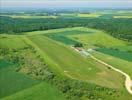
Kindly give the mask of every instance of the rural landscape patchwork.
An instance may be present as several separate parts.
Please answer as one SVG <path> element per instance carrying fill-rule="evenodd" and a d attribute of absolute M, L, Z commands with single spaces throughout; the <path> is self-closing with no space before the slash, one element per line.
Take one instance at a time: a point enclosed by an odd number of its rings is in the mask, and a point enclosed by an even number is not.
<path fill-rule="evenodd" d="M 19 10 L 1 10 L 0 13 L 0 100 L 132 100 L 132 9 L 94 9 L 84 8 L 80 10 L 67 8 L 69 9 L 55 9 Z"/>

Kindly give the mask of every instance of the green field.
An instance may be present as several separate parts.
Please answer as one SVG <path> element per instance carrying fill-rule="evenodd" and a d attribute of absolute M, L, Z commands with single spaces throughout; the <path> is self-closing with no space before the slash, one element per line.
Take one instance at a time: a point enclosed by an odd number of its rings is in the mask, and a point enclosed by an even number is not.
<path fill-rule="evenodd" d="M 4 58 L 3 55 L 5 55 L 0 53 L 0 92 L 0 99 L 5 100 L 19 100 L 17 99 L 25 100 L 29 100 L 34 99 L 34 100 L 38 99 L 40 100 L 43 98 L 49 98 L 46 100 L 53 100 L 54 98 L 58 100 L 65 100 L 65 98 L 63 94 L 55 87 L 47 83 L 43 83 L 42 81 L 36 79 L 30 75 L 26 74 L 28 69 L 26 68 L 34 68 L 30 66 L 33 62 L 33 65 L 38 67 L 41 66 L 40 62 L 37 58 L 36 60 L 36 55 L 31 52 L 31 50 L 26 49 L 28 50 L 22 49 L 28 47 L 28 43 L 25 41 L 23 36 L 9 35 L 1 35 L 0 41 L 2 41 L 0 48 L 1 50 L 6 48 L 7 49 L 9 50 L 9 53 L 5 51 L 6 53 Z M 17 62 L 12 63 L 8 60 L 12 59 L 10 58 L 14 59 L 13 56 L 16 57 L 17 57 L 18 54 L 20 57 L 23 56 L 25 61 L 26 61 L 24 66 L 20 62 L 23 62 L 23 58 L 18 64 Z M 24 67 L 18 72 L 17 70 L 21 67 Z M 34 93 L 34 97 L 31 95 Z M 18 57 L 16 60 L 17 61 Z M 38 92 L 34 92 L 35 91 L 36 91 Z M 31 62 L 28 62 L 29 61 Z M 39 94 L 36 94 L 37 93 Z"/>
<path fill-rule="evenodd" d="M 122 51 L 130 51 L 132 50 L 132 46 L 131 43 L 125 42 L 121 40 L 114 38 L 111 36 L 102 31 L 95 31 L 95 33 L 91 34 L 77 35 L 73 35 L 68 37 L 71 38 L 75 40 L 83 43 L 85 48 L 88 49 L 88 48 L 103 47 L 109 48 L 118 49 Z"/>
<path fill-rule="evenodd" d="M 48 34 L 50 35 L 45 35 L 48 37 L 59 42 L 61 42 L 68 45 L 73 45 L 77 43 L 80 43 L 76 41 L 68 38 L 62 35 L 52 35 Z"/>
<path fill-rule="evenodd" d="M 109 35 L 104 32 L 97 30 L 86 28 L 80 27 L 76 27 L 78 28 L 71 28 L 71 32 L 70 30 L 69 32 L 70 28 L 65 29 L 55 30 L 51 31 L 53 30 L 42 32 L 41 31 L 40 34 L 44 34 L 50 38 L 53 39 L 50 37 L 54 36 L 59 38 L 59 36 L 66 36 L 64 37 L 69 38 L 66 42 L 72 39 L 75 41 L 76 41 L 80 42 L 84 44 L 84 48 L 86 49 L 91 48 L 96 48 L 103 52 L 116 57 L 119 58 L 126 60 L 131 61 L 131 55 L 132 55 L 131 53 L 127 53 L 127 51 L 131 51 L 132 50 L 132 46 L 131 43 L 127 42 L 114 38 L 113 37 Z M 66 45 L 65 41 L 60 41 L 56 39 L 58 41 L 62 43 L 65 43 Z M 29 35 L 35 34 L 35 32 L 31 33 Z M 106 50 L 103 50 L 105 46 Z M 38 32 L 36 32 L 36 34 L 37 36 L 37 33 L 40 33 Z M 53 40 L 55 40 L 54 38 Z M 119 64 L 118 66 L 120 66 Z M 81 31 L 78 31 L 79 30 Z M 116 51 L 117 50 L 119 51 Z M 131 65 L 131 62 L 130 63 Z"/>
<path fill-rule="evenodd" d="M 132 62 L 132 53 L 125 52 L 117 50 L 110 49 L 106 48 L 97 48 L 96 50 L 105 54 L 106 54 L 119 58 L 127 61 Z"/>
<path fill-rule="evenodd" d="M 73 28 L 68 28 L 56 29 L 44 31 L 37 31 L 24 33 L 24 34 L 29 35 L 36 35 L 43 34 L 48 37 L 52 39 L 66 44 L 65 41 L 67 42 L 72 41 L 76 42 L 80 42 L 84 44 L 84 48 L 88 49 L 89 48 L 99 47 L 103 47 L 115 49 L 118 49 L 122 51 L 132 51 L 132 43 L 130 42 L 123 41 L 116 38 L 114 38 L 106 33 L 102 31 L 90 28 L 80 27 L 75 27 Z M 61 35 L 62 36 L 65 37 L 64 41 L 60 40 Z M 73 43 L 73 42 L 71 43 L 72 45 Z M 68 45 L 69 44 L 70 44 L 69 42 Z"/>
<path fill-rule="evenodd" d="M 58 17 L 61 18 L 72 18 L 75 17 L 73 18 L 77 17 L 77 14 L 76 13 L 60 13 Z"/>
<path fill-rule="evenodd" d="M 17 73 L 15 70 L 16 67 L 18 67 L 18 65 L 15 65 L 8 62 L 4 60 L 0 60 L 0 98 L 3 97 L 14 94 L 15 93 L 22 90 L 33 86 L 34 85 L 38 84 L 40 82 L 38 81 L 33 79 L 26 75 L 21 73 Z"/>
<path fill-rule="evenodd" d="M 29 15 L 0 15 L 1 16 L 5 16 L 10 17 L 14 19 L 22 18 L 25 19 L 42 19 L 45 18 L 43 19 L 48 18 L 57 18 L 57 16 L 37 16 L 33 15 L 35 16 Z"/>
<path fill-rule="evenodd" d="M 20 18 L 27 19 L 42 19 L 45 18 L 43 19 L 48 18 L 54 18 L 52 19 L 57 18 L 74 18 L 72 17 L 77 18 L 77 17 L 82 18 L 97 18 L 101 16 L 103 14 L 99 13 L 90 13 L 84 14 L 86 13 L 82 14 L 84 13 L 61 13 L 56 16 L 54 15 L 37 15 L 25 14 L 21 15 L 23 14 L 19 15 L 15 14 L 6 14 L 8 15 L 4 14 L 1 14 L 0 16 L 10 17 L 11 18 L 16 19 Z"/>
<path fill-rule="evenodd" d="M 23 48 L 27 46 L 26 44 L 21 37 L 22 36 L 8 35 L 0 35 L 0 48 L 4 48 L 17 49 Z"/>
<path fill-rule="evenodd" d="M 78 43 L 80 43 L 76 41 L 67 37 L 68 35 L 72 35 L 83 34 L 90 34 L 94 32 L 90 31 L 88 32 L 81 30 L 80 31 L 78 30 L 73 29 L 73 30 L 70 31 L 70 30 L 65 31 L 65 30 L 62 32 L 58 32 L 54 33 L 56 32 L 51 32 L 50 34 L 50 32 L 45 34 L 45 36 L 46 36 L 52 39 L 63 43 L 69 45 L 73 45 Z"/>
<path fill-rule="evenodd" d="M 90 48 L 98 50 L 91 53 L 99 59 L 119 69 L 120 69 L 128 74 L 132 77 L 131 70 L 132 63 L 131 62 L 132 58 L 131 53 L 132 47 L 130 42 L 123 41 L 115 38 L 109 35 L 102 31 L 94 29 L 81 27 L 75 27 L 73 28 L 68 28 L 56 29 L 44 31 L 40 31 L 26 32 L 21 35 L 0 35 L 0 48 L 8 48 L 11 53 L 5 54 L 7 58 L 13 55 L 22 56 L 25 61 L 24 65 L 17 63 L 13 64 L 4 58 L 1 53 L 0 59 L 1 57 L 0 64 L 0 84 L 1 88 L 0 93 L 0 99 L 2 96 L 2 100 L 19 100 L 17 99 L 24 100 L 41 100 L 45 98 L 48 100 L 65 100 L 65 94 L 56 87 L 57 83 L 53 84 L 35 79 L 39 77 L 38 72 L 35 77 L 34 74 L 28 75 L 27 73 L 29 69 L 34 71 L 38 71 L 38 69 L 43 68 L 45 69 L 45 63 L 51 71 L 56 75 L 60 76 L 60 80 L 66 77 L 70 80 L 71 79 L 75 80 L 79 82 L 86 82 L 84 83 L 93 86 L 98 85 L 96 86 L 104 87 L 104 91 L 107 87 L 110 91 L 110 89 L 114 89 L 118 91 L 118 92 L 111 96 L 110 94 L 101 90 L 96 91 L 92 92 L 104 98 L 108 98 L 108 100 L 123 100 L 127 98 L 128 100 L 132 98 L 131 95 L 129 95 L 124 87 L 124 78 L 121 74 L 114 71 L 102 64 L 97 62 L 89 57 L 84 57 L 71 48 L 71 45 L 78 43 L 82 43 L 85 50 Z M 21 66 L 23 68 L 18 72 L 15 71 L 16 68 Z M 87 100 L 86 95 L 81 98 L 83 100 Z M 81 91 L 83 91 L 84 86 L 82 88 L 80 84 Z M 19 50 L 11 52 L 12 49 Z M 68 81 L 69 82 L 74 86 L 72 82 Z M 72 93 L 72 88 L 69 92 Z M 89 87 L 87 89 L 91 91 Z M 40 59 L 36 58 L 39 56 Z M 43 61 L 44 65 L 41 64 Z M 67 83 L 66 81 L 62 84 Z M 48 71 L 44 73 L 49 73 Z M 24 49 L 29 48 L 31 49 Z M 40 61 L 41 58 L 41 63 Z M 81 83 L 76 83 L 79 84 Z"/>
<path fill-rule="evenodd" d="M 128 61 L 121 59 L 117 57 L 111 56 L 111 55 L 98 52 L 94 52 L 93 55 L 98 58 L 107 63 L 119 69 L 120 69 L 125 72 L 129 75 L 130 75 L 131 78 L 132 76 L 132 72 L 131 74 L 132 70 L 131 68 L 132 64 L 132 63 Z"/>
<path fill-rule="evenodd" d="M 36 15 L 32 15 L 28 14 L 19 15 L 15 14 L 17 15 L 13 14 L 15 15 L 11 14 L 12 15 L 1 14 L 0 16 L 4 16 L 9 17 L 15 19 L 19 18 L 28 19 L 35 19 L 48 18 L 66 18 L 64 17 L 69 18 L 75 17 L 74 18 L 78 17 L 91 18 L 96 18 L 101 16 L 101 14 L 92 13 L 88 14 L 74 13 L 66 13 L 68 14 L 64 13 L 60 13 L 60 14 L 56 16 L 54 15 L 48 15 L 50 16 L 46 15 L 38 15 L 40 16 Z"/>
<path fill-rule="evenodd" d="M 123 71 L 124 71 L 130 75 L 131 75 L 131 70 L 130 70 L 132 65 L 131 60 L 132 62 L 132 52 L 131 54 L 132 48 L 132 43 L 130 42 L 125 42 L 121 40 L 114 38 L 113 37 L 109 35 L 104 33 L 104 32 L 99 31 L 97 32 L 92 34 L 76 35 L 69 36 L 69 38 L 73 39 L 84 44 L 84 47 L 86 50 L 90 48 L 96 49 L 101 52 L 105 54 L 106 54 L 110 55 L 116 59 L 118 59 L 116 62 L 114 59 L 111 61 L 107 59 L 107 61 L 105 58 L 107 57 L 102 56 L 103 59 L 104 57 L 104 61 L 102 58 L 103 61 L 110 62 L 108 61 L 112 62 L 110 64 L 116 67 L 116 66 Z M 99 56 L 101 57 L 101 55 Z"/>
<path fill-rule="evenodd" d="M 14 0 L 12 3 L 11 0 L 1 0 L 2 2 L 0 9 L 0 100 L 132 100 L 132 10 L 129 3 L 126 4 L 124 0 L 118 0 L 115 3 L 114 0 L 106 0 L 109 2 L 105 2 L 105 0 L 93 0 L 95 1 L 87 0 L 70 0 L 40 0 L 28 0 L 24 0 L 20 1 Z M 119 2 L 121 1 L 125 3 Z"/>
<path fill-rule="evenodd" d="M 72 17 L 76 18 L 78 17 L 81 18 L 97 18 L 101 16 L 101 14 L 95 13 L 61 13 L 60 12 L 59 17 L 64 18 L 74 18 Z"/>
<path fill-rule="evenodd" d="M 113 79 L 109 74 L 115 74 L 116 77 L 118 77 L 118 79 L 122 80 L 122 79 L 119 74 L 109 70 L 104 66 L 96 62 L 89 58 L 86 58 L 88 59 L 82 57 L 74 51 L 68 47 L 61 44 L 55 42 L 47 38 L 42 35 L 38 35 L 36 36 L 29 36 L 29 39 L 35 43 L 44 53 L 48 55 L 48 57 L 54 61 L 58 66 L 59 64 L 60 69 L 62 69 L 64 74 L 71 77 L 81 80 L 89 82 L 92 82 L 97 84 L 106 86 L 111 87 L 118 87 L 113 82 L 114 79 L 116 81 L 117 78 Z M 107 85 L 107 83 L 111 83 L 111 85 Z M 56 56 L 57 53 L 60 56 Z M 96 81 L 95 78 L 98 78 Z M 121 86 L 120 82 L 119 85 L 120 86 Z M 107 75 L 102 75 L 105 74 Z M 105 73 L 106 71 L 107 73 Z M 108 73 L 108 75 L 106 74 Z M 105 78 L 102 78 L 103 77 Z"/>
<path fill-rule="evenodd" d="M 88 18 L 89 17 L 93 18 L 97 18 L 101 16 L 101 14 L 93 13 L 89 13 L 91 14 L 79 14 L 76 16 L 80 17 L 83 17 Z"/>
<path fill-rule="evenodd" d="M 63 94 L 59 91 L 58 90 L 57 88 L 49 84 L 45 83 L 42 82 L 42 83 L 35 85 L 29 88 L 25 89 L 10 96 L 8 96 L 0 100 L 44 100 L 42 99 L 51 100 L 66 100 Z"/>
<path fill-rule="evenodd" d="M 125 16 L 113 16 L 113 18 L 117 18 L 128 19 L 130 18 L 131 20 L 132 16 L 132 15 L 126 15 L 128 16 L 123 15 Z"/>

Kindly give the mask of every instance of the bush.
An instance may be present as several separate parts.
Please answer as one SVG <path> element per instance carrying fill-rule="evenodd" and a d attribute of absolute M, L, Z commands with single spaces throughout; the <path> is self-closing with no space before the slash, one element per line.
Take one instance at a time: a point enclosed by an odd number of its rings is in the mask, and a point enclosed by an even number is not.
<path fill-rule="evenodd" d="M 83 44 L 81 43 L 77 43 L 73 46 L 76 47 L 83 47 Z"/>

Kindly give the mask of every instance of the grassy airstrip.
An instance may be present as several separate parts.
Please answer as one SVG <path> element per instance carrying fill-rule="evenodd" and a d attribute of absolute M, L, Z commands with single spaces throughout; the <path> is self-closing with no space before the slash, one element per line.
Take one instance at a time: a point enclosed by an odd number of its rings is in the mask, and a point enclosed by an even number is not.
<path fill-rule="evenodd" d="M 84 44 L 84 48 L 86 49 L 91 48 L 99 48 L 101 49 L 105 48 L 103 49 L 107 48 L 106 49 L 105 53 L 109 53 L 108 54 L 123 60 L 123 59 L 130 62 L 131 60 L 131 56 L 132 54 L 131 53 L 127 53 L 125 52 L 130 51 L 132 50 L 132 46 L 131 43 L 127 42 L 125 42 L 121 40 L 114 38 L 113 37 L 109 35 L 104 32 L 98 30 L 86 28 L 80 27 L 76 27 L 78 28 L 73 28 L 59 29 L 51 30 L 43 32 L 38 31 L 38 32 L 35 33 L 38 34 L 40 33 L 40 35 L 43 34 L 51 39 L 55 40 L 56 41 L 60 42 L 64 44 L 67 44 L 67 42 L 71 39 L 77 41 L 74 43 L 79 42 L 80 42 Z M 60 41 L 59 37 L 61 36 L 64 36 L 68 38 L 70 38 L 66 40 L 65 38 L 63 41 Z M 34 33 L 36 32 L 32 32 L 28 33 L 28 35 L 36 34 Z M 73 43 L 71 44 L 69 44 L 67 45 L 73 45 Z M 53 38 L 55 35 L 56 39 Z M 103 52 L 103 50 L 101 51 L 100 49 L 100 52 Z M 119 52 L 118 51 L 115 50 L 119 50 Z M 116 52 L 117 52 L 119 53 L 117 54 Z M 26 32 L 25 34 L 27 34 Z M 112 52 L 109 52 L 110 51 Z"/>
<path fill-rule="evenodd" d="M 132 96 L 128 94 L 124 87 L 124 77 L 118 73 L 95 61 L 90 58 L 86 58 L 81 56 L 72 49 L 71 46 L 72 45 L 79 42 L 79 43 L 83 43 L 85 49 L 92 48 L 101 48 L 100 51 L 93 52 L 93 56 L 94 55 L 98 58 L 118 68 L 127 73 L 132 77 L 131 72 L 132 72 L 131 68 L 132 64 L 130 61 L 131 60 L 131 53 L 127 55 L 130 57 L 129 59 L 125 59 L 126 57 L 126 53 L 124 54 L 124 52 L 130 51 L 132 47 L 130 43 L 119 40 L 112 37 L 104 32 L 98 30 L 87 28 L 80 27 L 76 27 L 74 28 L 67 28 L 57 29 L 45 31 L 38 31 L 23 33 L 23 35 L 1 35 L 0 38 L 0 48 L 19 49 L 26 47 L 27 47 L 28 44 L 32 45 L 41 55 L 45 60 L 45 61 L 49 66 L 52 71 L 53 69 L 55 73 L 61 73 L 58 75 L 66 76 L 69 78 L 75 79 L 76 80 L 94 84 L 108 88 L 115 89 L 116 89 L 120 92 L 114 96 L 114 99 L 119 100 L 123 100 L 127 98 L 128 100 L 132 98 Z M 38 81 L 35 79 L 33 79 L 27 75 L 23 74 L 25 73 L 14 72 L 13 69 L 15 66 L 10 63 L 6 61 L 2 60 L 0 60 L 0 66 L 1 64 L 0 71 L 1 73 L 0 78 L 0 84 L 2 91 L 3 95 L 2 93 L 3 100 L 19 100 L 17 99 L 24 100 L 37 100 L 35 99 L 41 100 L 42 98 L 46 98 L 47 100 L 51 100 L 55 99 L 60 100 L 65 100 L 65 98 L 61 92 L 54 86 L 50 84 Z M 118 53 L 120 54 L 115 55 L 115 51 L 111 51 L 111 53 L 109 53 L 109 49 L 117 49 L 122 52 Z M 31 54 L 27 51 L 24 51 L 28 53 L 21 53 L 24 55 L 29 54 L 30 58 L 34 59 L 33 61 L 36 59 L 32 53 Z M 16 84 L 15 89 L 12 85 L 16 83 L 17 83 L 16 77 L 19 80 L 20 78 L 24 79 L 23 81 L 18 81 L 21 83 Z M 105 98 L 113 99 L 113 97 L 106 95 L 101 95 Z M 105 48 L 108 52 L 103 52 L 103 48 Z M 7 77 L 3 77 L 4 73 L 6 73 Z M 13 83 L 8 85 L 9 81 Z M 8 92 L 4 92 L 7 91 L 7 87 L 5 86 L 8 86 Z M 124 57 L 120 56 L 123 54 L 125 55 Z M 4 68 L 3 67 L 3 66 L 8 66 Z M 13 76 L 17 76 L 15 77 L 12 79 Z M 18 86 L 21 85 L 21 88 Z M 82 100 L 86 100 L 88 99 L 84 99 Z M 2 78 L 3 81 L 1 81 Z M 119 97 L 117 96 L 120 95 Z"/>
<path fill-rule="evenodd" d="M 116 46 L 121 48 L 121 46 L 124 47 L 128 48 L 127 47 L 128 44 L 129 46 L 129 43 L 116 39 L 108 35 L 106 35 L 102 32 L 102 35 L 99 37 L 103 36 L 101 37 L 104 37 L 101 41 L 100 43 L 96 42 L 97 40 L 97 38 L 94 39 L 96 40 L 92 42 L 95 42 L 90 44 L 91 43 L 87 44 L 91 46 L 89 47 L 95 47 L 94 43 L 96 43 L 99 45 L 101 44 L 106 47 L 116 47 Z M 33 37 L 35 36 L 29 38 L 34 41 L 36 44 L 37 42 L 38 47 L 40 44 L 41 51 L 42 50 L 47 51 L 45 52 L 51 56 L 51 58 L 55 58 L 53 57 L 56 55 L 52 56 L 53 54 L 49 53 L 51 51 L 47 50 L 46 49 L 46 48 L 42 46 L 41 45 L 40 43 L 42 42 L 43 43 L 50 43 L 48 42 L 50 41 L 46 42 L 46 39 L 45 37 L 41 36 L 40 36 Z M 74 35 L 74 31 L 67 31 L 66 33 L 64 29 L 64 33 L 61 29 L 59 30 L 52 31 L 47 31 L 47 34 L 51 34 L 52 37 L 52 34 L 55 34 L 60 36 L 62 34 L 64 36 L 68 35 L 67 36 L 69 37 L 73 35 L 73 37 L 76 39 L 74 36 L 75 36 L 79 37 L 77 32 L 77 35 Z M 65 68 L 64 71 L 74 78 L 76 78 L 76 75 L 73 75 L 75 74 L 70 72 L 70 74 L 68 69 L 68 72 Z M 95 35 L 93 36 L 96 37 L 100 36 L 98 35 L 101 34 L 101 33 L 101 32 L 96 30 L 95 29 L 96 33 L 100 33 Z M 48 45 L 48 48 L 52 47 L 58 48 L 56 46 L 55 47 L 55 42 L 54 45 L 49 46 L 51 47 L 49 47 L 48 44 L 45 44 L 47 48 Z M 57 53 L 54 53 L 57 54 L 59 53 L 60 56 L 61 54 L 60 55 L 61 51 L 57 52 L 56 51 L 54 48 L 50 48 L 55 50 L 53 51 Z M 82 31 L 81 33 L 82 37 L 84 35 L 87 35 L 87 34 L 85 34 L 85 31 L 83 35 L 83 33 Z M 56 58 L 55 59 L 56 61 L 54 62 L 60 61 L 60 59 Z M 38 43 L 37 40 L 34 39 L 38 38 L 38 42 L 39 40 L 42 41 Z M 66 44 L 66 42 L 62 41 L 59 42 Z M 80 79 L 82 79 L 87 80 L 83 78 L 85 77 L 83 76 L 84 77 L 80 77 Z M 88 35 L 90 35 L 91 35 L 91 32 L 88 32 Z M 120 49 L 124 51 L 126 50 L 124 49 Z M 63 53 L 62 57 L 65 57 Z M 57 49 L 61 50 L 61 48 L 59 48 Z M 75 30 L 76 30 L 76 28 L 72 29 Z M 58 40 L 60 39 L 56 40 L 56 41 L 60 41 Z M 79 75 L 77 76 L 79 79 Z M 43 33 L 46 34 L 46 32 Z M 45 38 L 45 39 L 43 39 L 41 38 Z M 129 47 L 128 50 L 130 50 Z M 94 31 L 93 29 L 92 31 Z M 32 34 L 31 32 L 30 34 Z M 63 49 L 62 51 L 64 51 Z M 91 60 L 90 62 L 92 62 Z M 83 28 L 82 29 L 83 31 Z M 75 32 L 76 34 L 76 31 Z M 79 34 L 80 36 L 80 33 Z M 103 43 L 105 44 L 102 44 Z M 109 44 L 106 44 L 107 43 Z M 75 70 L 74 71 L 75 73 Z"/>
<path fill-rule="evenodd" d="M 81 80 L 94 82 L 94 83 L 102 85 L 102 84 L 107 85 L 108 82 L 114 77 L 110 77 L 109 74 L 105 80 L 102 80 L 102 75 L 104 72 L 103 70 L 105 69 L 105 73 L 106 72 L 113 74 L 119 78 L 121 76 L 111 71 L 110 71 L 102 65 L 101 66 L 103 67 L 99 67 L 99 64 L 93 61 L 89 58 L 90 59 L 86 59 L 82 57 L 78 54 L 73 51 L 67 47 L 60 44 L 53 42 L 55 41 L 50 40 L 47 38 L 41 35 L 40 35 L 29 37 L 30 39 L 31 40 L 46 54 L 58 65 L 63 69 L 64 73 L 69 75 L 73 77 L 74 78 Z M 112 86 L 115 87 L 116 87 L 117 82 L 114 86 L 114 85 L 111 80 L 111 87 Z M 95 79 L 98 78 L 97 82 Z M 55 56 L 57 54 L 60 56 Z M 116 81 L 116 77 L 114 80 Z M 54 51 L 54 52 L 52 51 L 53 49 Z M 121 85 L 120 82 L 119 85 Z M 105 81 L 106 83 L 104 83 Z M 108 86 L 110 86 L 109 84 Z M 94 78 L 94 81 L 93 79 Z M 107 79 L 109 80 L 106 80 Z"/>

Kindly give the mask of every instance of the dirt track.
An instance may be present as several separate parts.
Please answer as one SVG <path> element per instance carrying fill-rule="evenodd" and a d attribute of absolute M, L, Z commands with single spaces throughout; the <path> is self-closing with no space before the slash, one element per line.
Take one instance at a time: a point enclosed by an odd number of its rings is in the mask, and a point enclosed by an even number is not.
<path fill-rule="evenodd" d="M 129 75 L 118 69 L 100 60 L 91 55 L 90 56 L 91 58 L 97 61 L 102 64 L 104 64 L 104 65 L 109 67 L 114 70 L 120 73 L 126 77 L 125 82 L 125 86 L 127 90 L 131 95 L 132 93 L 132 89 L 131 91 L 132 85 L 132 81 Z"/>
<path fill-rule="evenodd" d="M 122 71 L 114 67 L 113 66 L 106 63 L 98 59 L 83 49 L 80 51 L 78 49 L 74 48 L 74 50 L 81 54 L 82 56 L 89 56 L 93 59 L 102 64 L 109 67 L 114 70 L 120 73 L 126 77 L 125 82 L 125 86 L 127 90 L 131 95 L 132 93 L 132 81 L 129 75 Z M 82 54 L 82 53 L 83 53 L 84 54 Z"/>

